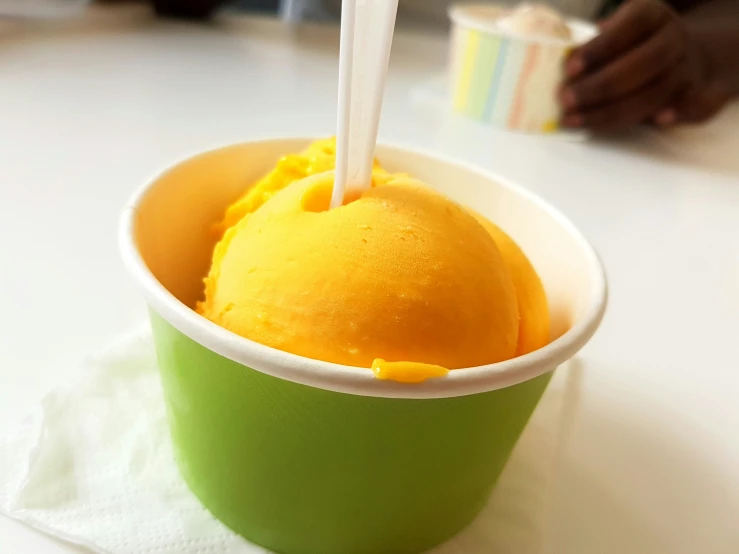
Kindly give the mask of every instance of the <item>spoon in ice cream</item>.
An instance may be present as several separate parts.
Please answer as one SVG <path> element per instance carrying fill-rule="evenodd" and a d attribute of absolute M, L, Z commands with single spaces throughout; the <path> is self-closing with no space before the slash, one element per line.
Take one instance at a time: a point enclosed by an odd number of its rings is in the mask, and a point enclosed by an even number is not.
<path fill-rule="evenodd" d="M 342 0 L 336 152 L 336 170 L 331 202 L 331 209 L 340 206 L 347 200 L 357 198 L 362 191 L 370 187 L 374 154 L 384 93 L 389 57 L 398 5 L 398 0 Z"/>

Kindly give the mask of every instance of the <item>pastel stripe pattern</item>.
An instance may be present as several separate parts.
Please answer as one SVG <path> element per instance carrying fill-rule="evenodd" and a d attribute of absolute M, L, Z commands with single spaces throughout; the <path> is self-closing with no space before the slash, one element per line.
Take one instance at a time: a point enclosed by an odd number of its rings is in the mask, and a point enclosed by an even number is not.
<path fill-rule="evenodd" d="M 479 47 L 476 53 L 475 71 L 472 80 L 466 105 L 465 113 L 477 119 L 481 119 L 490 95 L 489 90 L 490 83 L 494 81 L 497 68 L 505 54 L 505 40 L 489 35 L 485 35 L 480 38 Z"/>
<path fill-rule="evenodd" d="M 480 33 L 473 30 L 467 30 L 462 39 L 462 48 L 460 48 L 462 58 L 458 71 L 454 104 L 455 109 L 460 112 L 465 113 L 468 100 L 470 85 L 473 73 L 475 72 L 476 59 Z"/>
<path fill-rule="evenodd" d="M 521 72 L 528 50 L 527 45 L 520 42 L 511 42 L 501 77 L 497 96 L 490 115 L 484 120 L 499 126 L 506 126 L 508 115 L 512 109 L 516 97 L 516 93 L 518 82 L 518 77 Z"/>
<path fill-rule="evenodd" d="M 525 88 L 536 66 L 539 55 L 539 45 L 531 45 L 528 49 L 523 67 L 519 75 L 517 84 L 516 85 L 515 100 L 510 114 L 510 118 L 507 124 L 512 128 L 517 128 L 523 117 L 523 113 L 526 107 Z"/>
<path fill-rule="evenodd" d="M 539 132 L 549 132 L 556 130 L 559 114 L 555 95 L 561 78 L 561 66 L 571 46 L 541 45 L 526 39 L 472 29 L 461 26 L 454 26 L 451 63 L 454 68 L 452 86 L 453 110 L 475 120 L 508 128 Z"/>
<path fill-rule="evenodd" d="M 503 69 L 505 65 L 508 51 L 510 47 L 511 40 L 508 38 L 501 38 L 499 50 L 495 63 L 492 77 L 487 88 L 487 98 L 485 104 L 485 108 L 482 117 L 483 120 L 488 120 L 492 111 L 494 105 L 497 99 L 497 95 L 499 91 L 503 74 Z"/>

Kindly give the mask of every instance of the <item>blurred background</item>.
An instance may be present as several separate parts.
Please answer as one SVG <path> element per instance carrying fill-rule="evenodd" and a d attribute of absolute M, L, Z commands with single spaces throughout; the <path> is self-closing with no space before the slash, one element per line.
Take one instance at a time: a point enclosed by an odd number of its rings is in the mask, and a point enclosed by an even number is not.
<path fill-rule="evenodd" d="M 219 10 L 230 12 L 259 12 L 267 14 L 277 14 L 284 19 L 295 21 L 315 21 L 336 20 L 340 11 L 341 0 L 0 0 L 0 16 L 5 15 L 25 17 L 45 17 L 70 14 L 90 4 L 151 4 L 160 15 L 190 18 L 207 18 Z M 448 25 L 448 19 L 446 13 L 449 2 L 445 0 L 404 0 L 399 4 L 398 23 L 402 25 L 444 27 Z M 602 4 L 586 0 L 560 0 L 554 3 L 566 14 L 583 18 L 591 18 L 605 10 Z M 499 4 L 517 4 L 512 0 L 501 0 Z M 606 2 L 606 7 L 614 2 Z"/>

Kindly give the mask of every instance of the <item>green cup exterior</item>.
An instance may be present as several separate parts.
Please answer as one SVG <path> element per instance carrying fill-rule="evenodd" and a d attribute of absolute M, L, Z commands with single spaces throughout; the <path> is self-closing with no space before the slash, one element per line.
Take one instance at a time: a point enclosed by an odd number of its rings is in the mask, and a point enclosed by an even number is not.
<path fill-rule="evenodd" d="M 151 319 L 177 462 L 187 484 L 213 515 L 246 539 L 282 554 L 406 554 L 422 552 L 452 537 L 472 521 L 484 505 L 515 444 L 551 377 L 551 372 L 510 387 L 473 395 L 435 399 L 400 399 L 360 396 L 318 389 L 270 376 L 218 355 L 189 338 L 152 310 Z"/>

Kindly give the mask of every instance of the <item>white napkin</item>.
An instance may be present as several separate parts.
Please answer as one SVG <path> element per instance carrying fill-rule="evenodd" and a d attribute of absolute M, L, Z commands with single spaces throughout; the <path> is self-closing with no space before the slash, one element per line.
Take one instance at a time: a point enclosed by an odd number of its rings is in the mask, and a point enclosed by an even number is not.
<path fill-rule="evenodd" d="M 245 541 L 212 517 L 183 483 L 174 464 L 151 335 L 148 326 L 127 335 L 89 360 L 78 380 L 50 393 L 16 433 L 0 439 L 0 511 L 54 537 L 88 547 L 92 551 L 119 554 L 262 554 L 267 551 Z M 567 436 L 579 385 L 579 371 L 574 362 L 558 371 L 517 446 L 485 511 L 473 524 L 454 539 L 432 551 L 436 554 L 486 554 L 493 553 L 540 554 L 546 542 L 549 506 L 561 448 Z"/>

